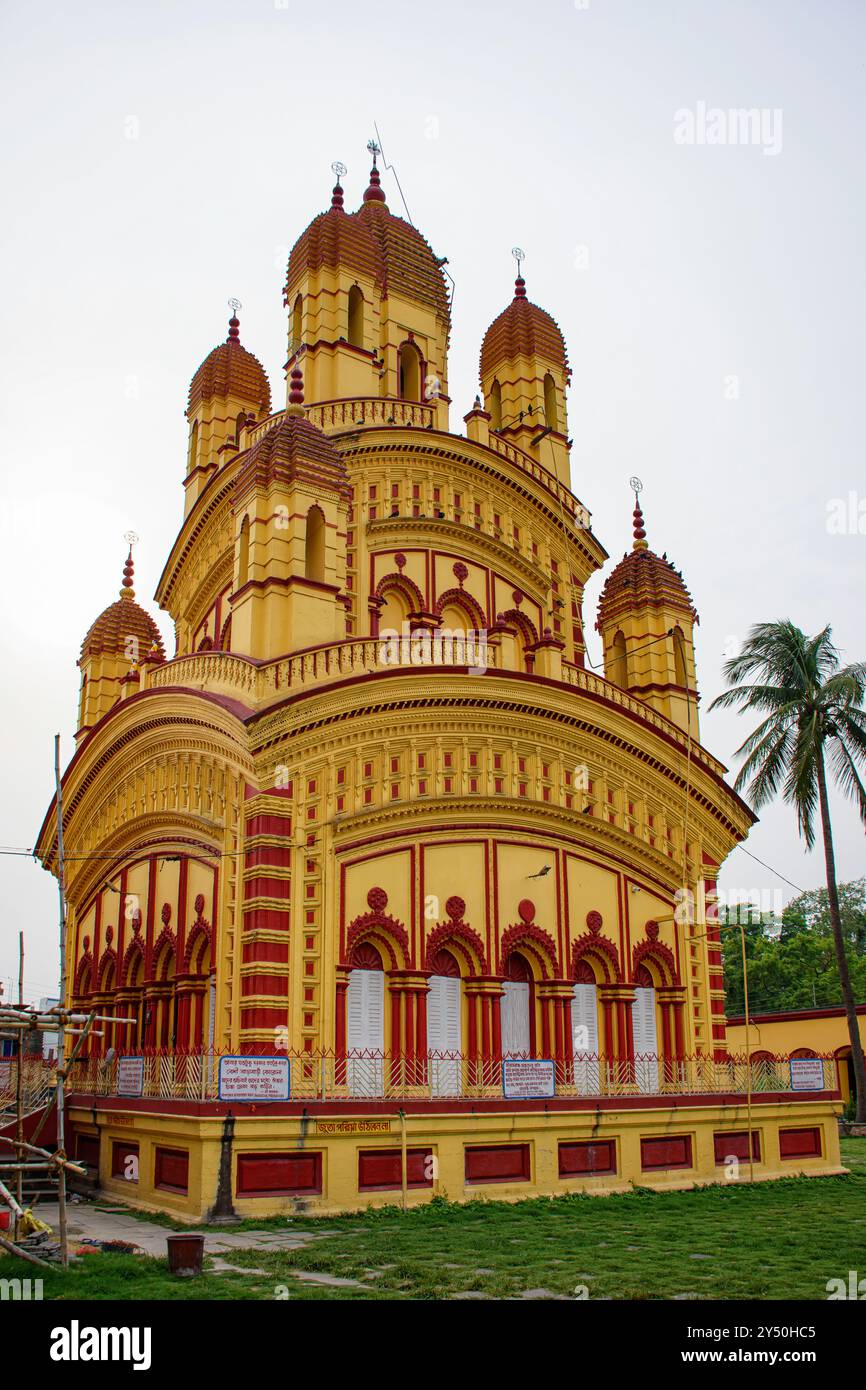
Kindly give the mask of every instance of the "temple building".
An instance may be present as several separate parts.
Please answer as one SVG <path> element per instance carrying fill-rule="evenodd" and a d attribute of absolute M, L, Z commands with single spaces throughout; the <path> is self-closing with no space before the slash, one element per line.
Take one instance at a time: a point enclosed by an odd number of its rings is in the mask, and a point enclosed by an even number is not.
<path fill-rule="evenodd" d="M 238 313 L 191 379 L 181 525 L 158 584 L 155 602 L 175 623 L 174 655 L 134 590 L 134 552 L 127 554 L 120 595 L 93 623 L 82 643 L 76 750 L 62 780 L 70 1003 L 101 1018 L 70 1079 L 73 1152 L 97 1168 L 101 1187 L 137 1205 L 188 1215 L 344 1210 L 372 1203 L 496 1196 L 692 1185 L 751 1161 L 756 1177 L 839 1171 L 836 1068 L 801 1092 L 784 1069 L 756 1070 L 729 1053 L 715 889 L 720 866 L 754 821 L 700 738 L 694 603 L 682 576 L 662 553 L 665 520 L 634 498 L 629 551 L 609 571 L 596 616 L 605 669 L 592 670 L 585 645 L 584 586 L 609 559 L 571 485 L 568 352 L 555 318 L 530 300 L 522 273 L 480 344 L 480 393 L 455 432 L 447 371 L 452 312 L 443 261 L 411 223 L 390 210 L 375 162 L 359 208 L 349 210 L 341 183 L 291 248 L 283 293 L 288 348 L 285 403 L 275 410 L 266 370 L 242 338 Z M 39 834 L 38 858 L 59 872 L 54 805 Z"/>

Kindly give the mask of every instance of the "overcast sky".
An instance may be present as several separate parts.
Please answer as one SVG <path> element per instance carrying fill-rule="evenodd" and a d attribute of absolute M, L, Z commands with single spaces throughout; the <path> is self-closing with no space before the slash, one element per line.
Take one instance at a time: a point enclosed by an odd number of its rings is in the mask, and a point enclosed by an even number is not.
<path fill-rule="evenodd" d="M 512 294 L 514 244 L 524 247 L 528 295 L 559 319 L 571 355 L 572 484 L 614 562 L 630 542 L 630 474 L 641 475 L 649 543 L 681 567 L 701 616 L 698 650 L 703 742 L 728 764 L 750 727 L 733 713 L 706 714 L 727 650 L 754 622 L 789 617 L 810 633 L 830 621 L 847 660 L 866 658 L 863 617 L 866 535 L 862 400 L 866 314 L 864 198 L 864 36 L 866 9 L 860 0 L 668 0 L 549 0 L 435 4 L 212 0 L 41 6 L 5 0 L 2 10 L 2 309 L 2 620 L 4 771 L 0 839 L 4 847 L 32 847 L 53 788 L 53 733 L 62 731 L 65 763 L 73 751 L 80 639 L 120 586 L 126 530 L 138 532 L 135 591 L 147 606 L 181 519 L 188 382 L 204 355 L 225 336 L 228 296 L 242 299 L 241 340 L 262 359 L 281 403 L 287 327 L 280 297 L 289 246 L 330 197 L 332 160 L 345 161 L 347 206 L 358 206 L 369 166 L 365 145 L 377 121 L 388 161 L 395 164 L 411 215 L 456 279 L 450 374 L 453 430 L 473 403 L 481 335 Z M 17 929 L 26 929 L 28 999 L 55 989 L 57 896 L 54 880 L 28 858 L 1 857 L 0 981 L 17 988 Z M 730 892 L 781 890 L 781 902 L 823 880 L 822 858 L 805 853 L 787 807 L 769 810 L 747 843 L 769 870 L 735 849 L 721 880 Z M 864 873 L 864 836 L 852 806 L 834 805 L 840 879 Z M 601 661 L 593 619 L 601 578 L 590 585 L 586 615 L 592 661 Z M 827 530 L 834 498 L 853 512 L 844 534 Z M 727 116 L 741 107 L 763 113 L 748 132 Z M 383 175 L 391 210 L 402 210 L 394 180 Z"/>

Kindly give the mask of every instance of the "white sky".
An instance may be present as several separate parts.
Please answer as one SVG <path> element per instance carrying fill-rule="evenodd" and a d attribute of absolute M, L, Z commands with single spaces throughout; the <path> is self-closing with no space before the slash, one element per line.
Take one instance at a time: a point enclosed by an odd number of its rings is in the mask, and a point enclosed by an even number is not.
<path fill-rule="evenodd" d="M 573 482 L 614 562 L 630 542 L 630 474 L 640 474 L 650 544 L 681 566 L 701 616 L 698 657 L 704 708 L 718 691 L 725 644 L 757 621 L 787 616 L 811 632 L 830 620 L 848 660 L 866 657 L 862 619 L 866 534 L 828 535 L 828 501 L 866 492 L 861 401 L 866 297 L 863 176 L 866 10 L 857 0 L 668 1 L 556 0 L 421 4 L 228 0 L 41 6 L 6 0 L 0 19 L 3 190 L 2 479 L 0 505 L 4 758 L 0 843 L 31 847 L 52 792 L 53 733 L 62 731 L 65 763 L 73 749 L 80 639 L 120 586 L 126 529 L 138 531 L 136 594 L 148 604 L 181 518 L 187 384 L 203 356 L 226 335 L 227 297 L 242 299 L 242 341 L 266 363 L 276 401 L 282 401 L 287 326 L 280 296 L 288 247 L 330 197 L 332 159 L 347 163 L 347 206 L 357 206 L 370 162 L 364 146 L 377 120 L 388 159 L 395 163 L 412 216 L 456 278 L 450 377 L 455 431 L 477 391 L 477 355 L 484 329 L 512 295 L 514 243 L 524 247 L 528 294 L 558 317 L 570 349 Z M 57 894 L 54 881 L 29 859 L 0 857 L 0 976 L 8 992 L 17 975 L 17 929 L 27 931 L 27 997 L 55 991 Z M 781 110 L 781 153 L 745 145 L 676 144 L 675 112 L 700 104 Z M 803 889 L 822 882 L 822 859 L 804 854 L 790 810 L 778 805 L 750 836 L 749 849 Z M 835 806 L 840 879 L 864 873 L 864 835 L 851 805 Z M 750 728 L 734 714 L 703 715 L 703 742 L 727 763 Z M 792 888 L 736 850 L 721 882 L 730 891 Z M 600 579 L 590 587 L 586 617 L 591 632 Z M 401 210 L 394 182 L 384 174 L 390 207 Z"/>

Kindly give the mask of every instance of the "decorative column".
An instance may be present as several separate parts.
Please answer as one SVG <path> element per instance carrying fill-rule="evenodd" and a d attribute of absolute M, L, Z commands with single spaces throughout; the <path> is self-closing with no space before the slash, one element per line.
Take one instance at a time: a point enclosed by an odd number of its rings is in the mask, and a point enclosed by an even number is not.
<path fill-rule="evenodd" d="M 348 986 L 348 967 L 338 966 L 336 972 L 335 1029 L 335 1085 L 346 1085 L 347 1018 L 346 1013 L 346 998 Z"/>

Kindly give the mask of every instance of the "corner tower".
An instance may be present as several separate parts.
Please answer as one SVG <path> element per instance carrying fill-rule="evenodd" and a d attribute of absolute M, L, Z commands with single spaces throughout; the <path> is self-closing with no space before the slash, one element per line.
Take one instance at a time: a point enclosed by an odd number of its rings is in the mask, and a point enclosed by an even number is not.
<path fill-rule="evenodd" d="M 659 556 L 648 548 L 641 509 L 638 500 L 639 485 L 635 479 L 635 506 L 633 516 L 633 546 L 608 577 L 601 594 L 596 627 L 603 640 L 605 678 L 653 708 L 698 740 L 698 695 L 694 647 L 694 627 L 699 620 L 682 575 L 665 556 Z"/>
<path fill-rule="evenodd" d="M 233 311 L 226 340 L 213 349 L 198 368 L 191 382 L 186 416 L 189 423 L 185 511 L 186 516 L 221 464 L 241 448 L 243 430 L 271 414 L 271 393 L 266 373 L 258 359 L 241 345 L 237 309 L 241 307 L 238 301 L 230 301 Z"/>
<path fill-rule="evenodd" d="M 553 470 L 563 480 L 567 480 L 568 447 L 566 391 L 571 375 L 562 333 L 552 316 L 526 297 L 525 279 L 518 272 L 513 300 L 488 328 L 482 343 L 480 358 L 480 379 L 491 430 L 511 438 L 523 449 L 532 453 L 549 466 L 552 456 Z M 522 251 L 518 257 L 518 269 L 522 258 Z"/>
<path fill-rule="evenodd" d="M 338 180 L 347 172 L 342 164 L 332 166 L 338 178 L 329 209 L 314 219 L 291 249 L 283 298 L 288 312 L 289 370 L 303 350 L 307 404 L 314 407 L 350 400 L 356 402 L 391 400 L 430 407 L 430 423 L 441 429 L 448 429 L 447 351 L 450 332 L 450 303 L 442 271 L 445 261 L 436 256 L 423 236 L 411 223 L 390 213 L 376 162 L 379 150 L 371 143 L 373 166 L 360 209 L 350 214 L 345 212 L 343 188 Z M 335 425 L 345 426 L 343 411 L 331 411 Z M 322 413 L 326 428 L 332 421 Z"/>
<path fill-rule="evenodd" d="M 75 740 L 80 743 L 90 730 L 123 696 L 135 693 L 140 685 L 140 668 L 162 664 L 165 660 L 162 638 L 157 625 L 147 612 L 134 600 L 132 549 L 130 544 L 119 598 L 102 612 L 89 629 L 83 641 L 78 665 L 81 672 L 78 727 Z"/>

